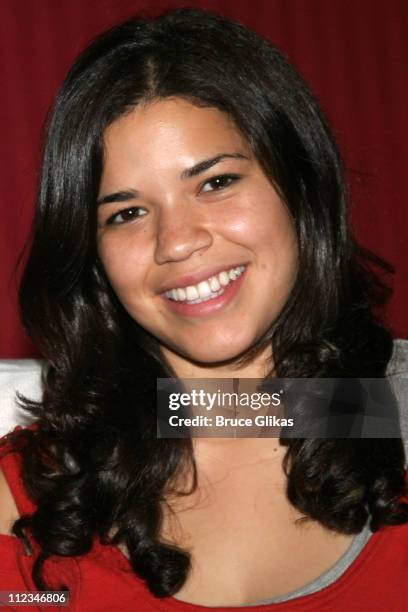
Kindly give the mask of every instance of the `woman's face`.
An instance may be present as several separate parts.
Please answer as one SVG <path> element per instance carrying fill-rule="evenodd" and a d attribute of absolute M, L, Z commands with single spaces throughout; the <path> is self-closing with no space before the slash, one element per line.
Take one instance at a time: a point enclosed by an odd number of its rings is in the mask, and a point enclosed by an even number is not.
<path fill-rule="evenodd" d="M 110 283 L 124 307 L 137 322 L 157 338 L 170 362 L 172 357 L 205 364 L 219 363 L 237 357 L 253 345 L 267 330 L 283 308 L 293 286 L 297 268 L 297 241 L 292 219 L 286 207 L 251 152 L 247 143 L 226 115 L 214 108 L 200 108 L 179 98 L 168 98 L 135 109 L 112 124 L 105 133 L 105 160 L 99 195 L 98 220 L 98 252 Z"/>

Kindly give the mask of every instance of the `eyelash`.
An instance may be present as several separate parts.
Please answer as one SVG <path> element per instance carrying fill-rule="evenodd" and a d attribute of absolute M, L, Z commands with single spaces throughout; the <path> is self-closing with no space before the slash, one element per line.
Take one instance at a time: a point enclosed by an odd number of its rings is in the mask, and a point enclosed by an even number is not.
<path fill-rule="evenodd" d="M 139 217 L 144 216 L 139 214 L 135 215 L 132 214 L 131 218 L 128 219 L 121 222 L 117 222 L 116 219 L 120 216 L 130 212 L 139 211 L 144 209 L 140 207 L 128 207 L 130 208 L 123 209 L 117 212 L 107 219 L 106 224 L 109 225 L 115 225 L 115 224 L 119 225 L 127 223 L 134 220 L 134 219 Z"/>
<path fill-rule="evenodd" d="M 207 180 L 201 185 L 200 192 L 203 193 L 210 193 L 216 191 L 220 191 L 230 186 L 240 179 L 241 175 L 229 173 L 215 176 Z M 116 219 L 120 216 L 130 212 L 139 211 L 144 209 L 140 207 L 131 207 L 124 209 L 117 212 L 110 217 L 106 221 L 107 225 L 122 224 L 127 223 L 139 217 L 144 216 L 139 214 L 136 215 L 132 214 L 130 219 L 121 222 L 117 222 Z M 209 190 L 204 190 L 204 186 L 216 183 L 218 180 L 225 184 L 218 185 L 214 188 Z"/>
<path fill-rule="evenodd" d="M 203 190 L 204 186 L 213 183 L 217 181 L 225 181 L 225 180 L 229 181 L 227 185 L 223 185 L 209 191 L 204 191 L 206 193 L 223 189 L 230 186 L 242 177 L 240 175 L 232 173 L 228 174 L 224 174 L 215 176 L 204 182 L 201 187 L 201 193 Z"/>

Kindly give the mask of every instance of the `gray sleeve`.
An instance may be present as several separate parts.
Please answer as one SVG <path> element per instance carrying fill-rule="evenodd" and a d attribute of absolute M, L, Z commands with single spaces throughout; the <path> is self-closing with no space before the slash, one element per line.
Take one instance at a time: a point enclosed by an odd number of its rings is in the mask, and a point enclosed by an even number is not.
<path fill-rule="evenodd" d="M 408 377 L 408 340 L 398 339 L 394 341 L 394 348 L 392 356 L 387 369 L 387 375 L 397 400 L 399 410 L 401 431 L 405 449 L 406 461 L 406 466 L 408 463 Z"/>

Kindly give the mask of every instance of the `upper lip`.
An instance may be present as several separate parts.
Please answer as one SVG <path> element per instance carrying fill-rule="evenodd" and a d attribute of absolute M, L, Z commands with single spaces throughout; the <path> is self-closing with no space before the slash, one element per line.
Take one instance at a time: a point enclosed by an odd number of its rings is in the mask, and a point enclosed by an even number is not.
<path fill-rule="evenodd" d="M 163 293 L 171 289 L 186 287 L 191 285 L 195 285 L 200 282 L 218 274 L 223 271 L 225 271 L 247 264 L 242 262 L 237 263 L 227 264 L 203 268 L 194 273 L 184 275 L 170 280 L 163 284 L 159 289 L 159 293 Z"/>

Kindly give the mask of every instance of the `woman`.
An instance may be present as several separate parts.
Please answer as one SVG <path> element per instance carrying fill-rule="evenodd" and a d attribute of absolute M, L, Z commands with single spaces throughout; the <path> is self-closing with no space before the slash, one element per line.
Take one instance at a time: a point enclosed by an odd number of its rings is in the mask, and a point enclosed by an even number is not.
<path fill-rule="evenodd" d="M 251 605 L 253 609 L 322 610 L 402 609 L 407 587 L 400 576 L 408 566 L 408 507 L 401 501 L 406 489 L 402 440 L 294 439 L 156 439 L 156 378 L 384 377 L 392 355 L 392 337 L 373 315 L 372 307 L 385 299 L 386 290 L 367 264 L 381 262 L 355 245 L 348 227 L 342 165 L 327 123 L 304 82 L 276 49 L 241 25 L 202 11 L 180 9 L 153 21 L 133 20 L 111 30 L 94 42 L 74 64 L 58 96 L 48 129 L 33 245 L 23 279 L 20 295 L 24 324 L 46 359 L 43 402 L 24 402 L 38 420 L 34 427 L 16 432 L 4 442 L 1 517 L 16 520 L 12 532 L 0 540 L 10 568 L 0 584 L 2 590 L 69 588 L 72 609 L 170 610 Z M 379 570 L 386 574 L 382 583 L 375 579 Z M 24 485 L 19 479 L 20 458 Z"/>

